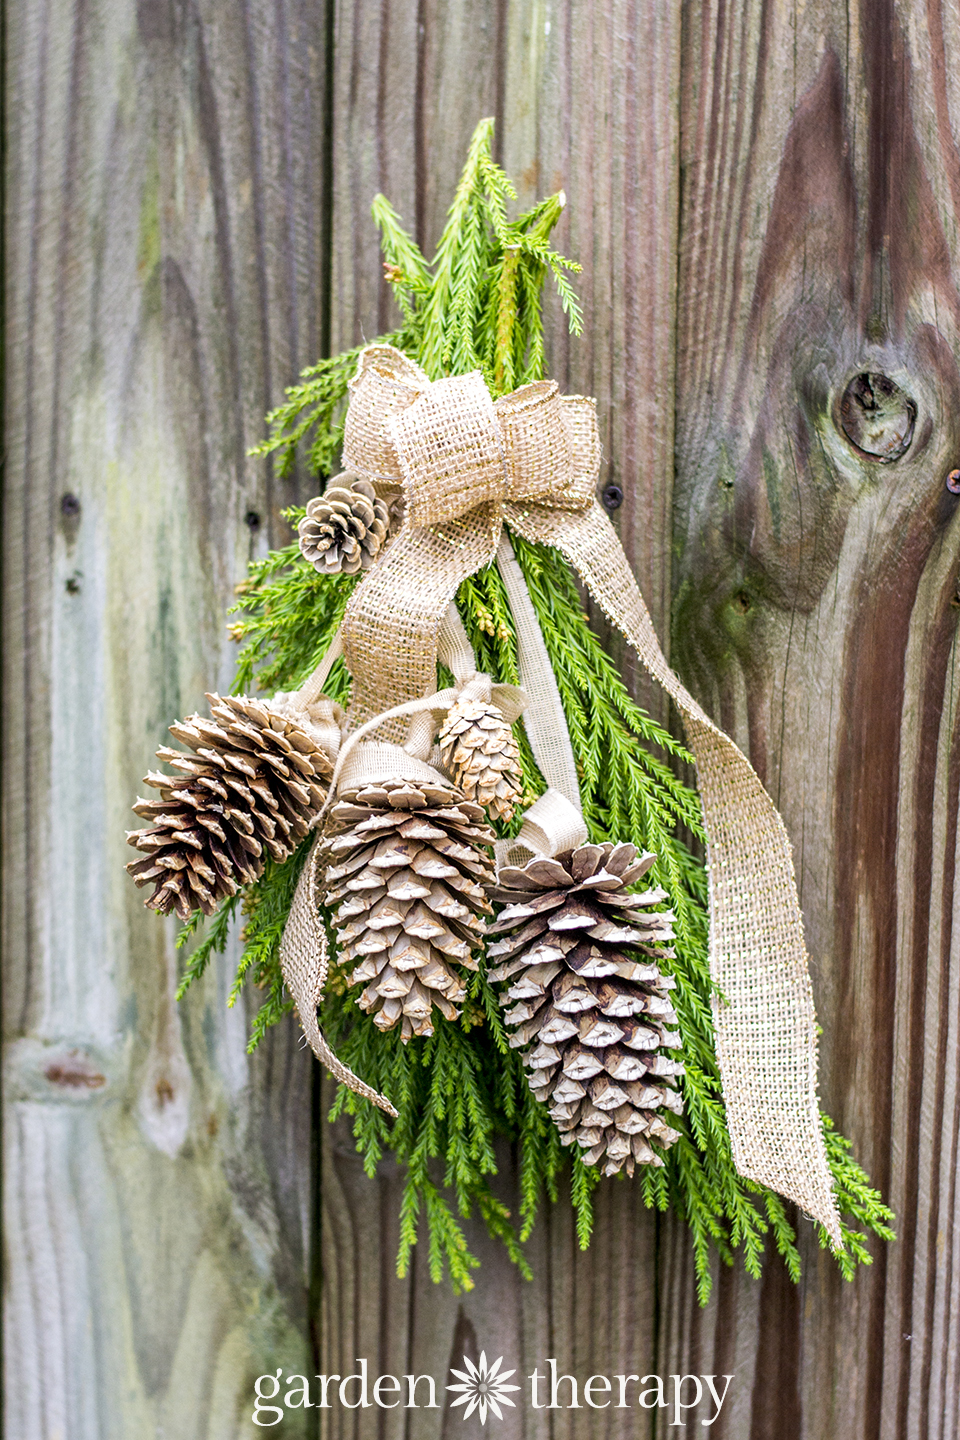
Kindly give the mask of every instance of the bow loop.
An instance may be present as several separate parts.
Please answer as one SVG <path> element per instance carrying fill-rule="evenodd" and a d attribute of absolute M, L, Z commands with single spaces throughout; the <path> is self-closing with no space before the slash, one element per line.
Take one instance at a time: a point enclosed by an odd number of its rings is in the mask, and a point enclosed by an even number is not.
<path fill-rule="evenodd" d="M 556 380 L 529 383 L 496 401 L 494 408 L 502 432 L 507 501 L 517 504 L 532 502 L 553 509 L 583 510 L 592 502 L 600 465 L 600 449 L 594 401 L 560 395 Z"/>
<path fill-rule="evenodd" d="M 350 401 L 346 418 L 342 455 L 344 467 L 371 480 L 387 490 L 398 490 L 403 478 L 399 458 L 389 425 L 390 420 L 410 406 L 430 385 L 429 379 L 419 366 L 396 348 L 388 345 L 374 345 L 366 348 L 360 355 L 356 373 L 349 383 Z"/>
<path fill-rule="evenodd" d="M 480 371 L 430 382 L 420 367 L 392 346 L 376 345 L 363 351 L 350 386 L 351 398 L 346 421 L 342 462 L 347 468 L 370 479 L 385 493 L 402 487 L 407 501 L 406 523 L 416 530 L 452 522 L 483 505 L 491 506 L 495 528 L 505 504 L 582 511 L 590 506 L 599 474 L 600 448 L 594 401 L 579 396 L 560 396 L 556 381 L 531 382 L 493 403 Z"/>

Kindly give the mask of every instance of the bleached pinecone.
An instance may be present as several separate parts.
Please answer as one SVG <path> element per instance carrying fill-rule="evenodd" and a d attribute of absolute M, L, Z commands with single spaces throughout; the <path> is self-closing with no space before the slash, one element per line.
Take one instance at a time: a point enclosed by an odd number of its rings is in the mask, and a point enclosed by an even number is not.
<path fill-rule="evenodd" d="M 369 568 L 376 559 L 383 545 L 389 526 L 388 506 L 377 497 L 372 482 L 345 473 L 332 479 L 323 494 L 310 500 L 298 527 L 300 550 L 320 573 L 355 573 Z"/>
<path fill-rule="evenodd" d="M 341 966 L 355 965 L 348 981 L 366 986 L 358 1002 L 385 1032 L 400 1023 L 402 1039 L 433 1034 L 432 1013 L 434 1005 L 446 1019 L 456 1019 L 465 991 L 460 970 L 477 970 L 476 951 L 485 933 L 484 916 L 492 912 L 485 890 L 495 880 L 491 851 L 494 837 L 479 806 L 466 800 L 459 790 L 434 771 L 436 780 L 389 780 L 343 788 L 331 810 L 324 845 L 326 904 L 333 907 Z"/>
<path fill-rule="evenodd" d="M 663 1107 L 681 1114 L 683 1102 L 671 1083 L 684 1067 L 664 1053 L 681 1045 L 675 1012 L 667 994 L 675 982 L 661 974 L 658 962 L 672 957 L 673 913 L 652 909 L 667 897 L 662 888 L 632 895 L 624 888 L 639 879 L 655 861 L 652 855 L 639 856 L 631 844 L 584 845 L 553 858 L 534 858 L 522 868 L 501 869 L 494 899 L 507 903 L 489 932 L 504 937 L 487 946 L 488 959 L 501 962 L 490 978 L 510 984 L 500 997 L 509 1025 L 516 1027 L 509 1043 L 525 1049 L 523 1060 L 533 1094 L 546 1103 L 566 1145 L 577 1141 L 588 1164 L 602 1162 L 607 1175 L 638 1164 L 663 1165 L 649 1141 L 666 1148 L 680 1137 L 658 1114 Z"/>
<path fill-rule="evenodd" d="M 221 900 L 261 874 L 267 854 L 277 861 L 285 859 L 305 835 L 326 798 L 323 783 L 332 775 L 332 760 L 305 727 L 276 708 L 254 698 L 209 696 L 212 719 L 196 715 L 170 726 L 170 733 L 194 754 L 162 746 L 156 756 L 183 773 L 178 777 L 150 771 L 144 782 L 160 791 L 160 800 L 138 800 L 133 811 L 153 824 L 127 834 L 127 842 L 148 856 L 125 866 L 139 887 L 153 883 L 154 891 L 144 904 L 166 915 L 174 910 L 183 921 L 196 909 L 211 915 Z"/>
<path fill-rule="evenodd" d="M 522 791 L 522 779 L 519 750 L 511 729 L 496 704 L 478 699 L 462 697 L 450 708 L 438 736 L 442 764 L 469 799 L 485 807 L 497 818 L 506 821 L 512 817 Z"/>

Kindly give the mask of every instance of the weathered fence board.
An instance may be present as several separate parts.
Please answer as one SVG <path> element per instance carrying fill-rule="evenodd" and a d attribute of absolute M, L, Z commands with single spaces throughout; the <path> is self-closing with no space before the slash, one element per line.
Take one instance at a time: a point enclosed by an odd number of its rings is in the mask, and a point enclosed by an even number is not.
<path fill-rule="evenodd" d="M 548 1354 L 570 1372 L 736 1373 L 715 1437 L 743 1440 L 958 1440 L 957 1055 L 960 1003 L 954 891 L 958 801 L 956 628 L 960 533 L 945 475 L 960 464 L 959 109 L 950 82 L 960 50 L 956 7 L 880 0 L 869 6 L 616 0 L 418 0 L 244 0 L 46 0 L 7 11 L 4 960 L 8 1289 L 6 1431 L 11 1440 L 248 1435 L 252 1375 L 274 1368 L 349 1374 L 358 1355 L 384 1371 L 434 1373 L 483 1347 L 527 1373 Z M 222 615 L 247 557 L 283 533 L 278 511 L 310 484 L 245 458 L 266 409 L 314 355 L 379 335 L 393 320 L 368 203 L 383 190 L 428 249 L 436 242 L 469 135 L 483 114 L 497 115 L 499 150 L 525 201 L 563 186 L 569 203 L 557 240 L 582 265 L 586 336 L 570 340 L 556 306 L 548 312 L 550 368 L 565 389 L 599 397 L 604 479 L 625 491 L 617 522 L 658 627 L 684 676 L 750 755 L 783 810 L 794 843 L 820 1016 L 823 1099 L 899 1212 L 900 1242 L 848 1287 L 801 1226 L 806 1275 L 795 1288 L 773 1258 L 759 1283 L 719 1267 L 711 1306 L 698 1310 L 684 1226 L 644 1211 L 631 1185 L 601 1186 L 592 1250 L 579 1254 L 564 1203 L 545 1215 L 529 1248 L 537 1279 L 525 1285 L 474 1223 L 468 1237 L 484 1265 L 467 1297 L 432 1286 L 419 1253 L 403 1281 L 394 1273 L 400 1176 L 387 1165 L 369 1182 L 343 1125 L 321 1129 L 321 1204 L 313 1193 L 310 1145 L 313 1064 L 287 1026 L 253 1062 L 244 1055 L 245 1018 L 223 1009 L 233 953 L 179 1011 L 174 1005 L 173 928 L 144 913 L 122 870 L 128 800 L 165 725 L 232 672 Z M 917 407 L 911 443 L 892 464 L 864 457 L 844 434 L 841 398 L 850 379 L 885 373 Z M 391 1440 L 482 1434 L 453 1411 L 301 1411 L 275 1433 Z M 638 1412 L 515 1410 L 499 1427 L 506 1440 L 636 1435 Z M 512 1157 L 503 1151 L 503 1194 L 513 1193 Z"/>
<path fill-rule="evenodd" d="M 277 507 L 296 493 L 244 456 L 278 387 L 317 352 L 321 202 L 317 139 L 323 110 L 324 26 L 317 6 L 57 1 L 7 9 L 6 382 L 4 877 L 7 1330 L 6 1435 L 24 1440 L 129 1440 L 130 1436 L 222 1437 L 250 1433 L 251 1378 L 272 1364 L 309 1368 L 306 1256 L 310 1227 L 310 1073 L 287 1026 L 253 1064 L 245 1057 L 245 1017 L 224 1007 L 230 955 L 184 1008 L 173 1004 L 175 926 L 146 912 L 122 869 L 132 796 L 168 722 L 202 703 L 203 689 L 230 683 L 233 661 L 223 615 L 249 554 L 278 532 Z"/>
<path fill-rule="evenodd" d="M 955 1162 L 957 1139 L 957 932 L 953 924 L 956 835 L 956 600 L 960 528 L 946 476 L 958 464 L 957 117 L 947 78 L 960 34 L 956 8 L 883 3 L 852 12 L 837 6 L 703 8 L 688 29 L 685 60 L 678 384 L 679 599 L 674 611 L 674 655 L 722 723 L 745 745 L 783 813 L 794 844 L 821 1022 L 823 1099 L 899 1213 L 899 1244 L 877 1251 L 874 1269 L 845 1287 L 805 1234 L 807 1274 L 796 1297 L 774 1268 L 756 1298 L 760 1339 L 751 1435 L 952 1438 L 958 1434 Z M 859 372 L 888 375 L 917 405 L 913 439 L 901 458 L 885 464 L 858 451 L 842 429 L 844 388 Z"/>

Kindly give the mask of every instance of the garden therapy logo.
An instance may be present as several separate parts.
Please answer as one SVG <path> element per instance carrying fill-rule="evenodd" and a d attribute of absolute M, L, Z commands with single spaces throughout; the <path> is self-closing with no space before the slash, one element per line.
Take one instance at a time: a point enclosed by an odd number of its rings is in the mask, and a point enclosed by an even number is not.
<path fill-rule="evenodd" d="M 509 1391 L 516 1392 L 521 1388 L 517 1385 L 504 1383 L 516 1373 L 514 1369 L 499 1374 L 503 1360 L 501 1356 L 488 1368 L 485 1352 L 483 1350 L 476 1365 L 465 1355 L 463 1360 L 466 1370 L 462 1371 L 451 1367 L 451 1372 L 462 1383 L 445 1386 L 452 1393 L 461 1392 L 452 1402 L 453 1407 L 464 1405 L 463 1420 L 470 1418 L 475 1411 L 479 1411 L 481 1426 L 486 1424 L 488 1407 L 498 1419 L 503 1419 L 500 1404 L 515 1407 L 515 1402 L 505 1393 Z"/>
<path fill-rule="evenodd" d="M 446 1385 L 430 1374 L 371 1374 L 368 1359 L 356 1357 L 357 1370 L 348 1375 L 284 1373 L 283 1369 L 256 1377 L 252 1424 L 267 1428 L 281 1424 L 290 1412 L 302 1409 L 406 1409 L 459 1410 L 463 1421 L 477 1413 L 484 1427 L 489 1413 L 503 1421 L 502 1406 L 525 1405 L 534 1410 L 665 1409 L 668 1427 L 682 1427 L 696 1420 L 707 1429 L 718 1420 L 734 1376 L 624 1373 L 584 1375 L 562 1374 L 555 1356 L 542 1360 L 526 1378 L 526 1386 L 508 1383 L 516 1370 L 501 1371 L 503 1356 L 488 1365 L 484 1351 L 477 1362 L 463 1356 L 464 1370 L 449 1368 L 457 1383 Z M 526 1390 L 524 1399 L 515 1403 L 508 1393 Z"/>

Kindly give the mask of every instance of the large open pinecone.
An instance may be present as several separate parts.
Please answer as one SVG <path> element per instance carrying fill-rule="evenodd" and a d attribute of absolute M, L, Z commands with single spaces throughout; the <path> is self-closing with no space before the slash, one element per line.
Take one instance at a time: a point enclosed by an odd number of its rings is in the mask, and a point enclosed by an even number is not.
<path fill-rule="evenodd" d="M 305 835 L 326 798 L 322 782 L 332 776 L 332 761 L 303 724 L 261 700 L 210 694 L 211 720 L 196 714 L 170 727 L 170 733 L 195 753 L 191 754 L 163 746 L 156 756 L 183 773 L 180 777 L 150 771 L 144 782 L 160 791 L 160 800 L 137 800 L 134 813 L 154 823 L 127 835 L 128 842 L 149 857 L 126 865 L 138 886 L 154 883 L 154 891 L 144 904 L 166 915 L 173 910 L 185 921 L 195 909 L 211 915 L 221 900 L 261 875 L 266 854 L 279 861 L 287 857 Z"/>
<path fill-rule="evenodd" d="M 680 1045 L 676 1016 L 667 994 L 675 982 L 661 974 L 658 962 L 672 957 L 673 913 L 652 909 L 667 897 L 661 888 L 634 895 L 625 889 L 647 871 L 656 857 L 638 854 L 631 844 L 583 845 L 551 859 L 536 857 L 521 868 L 503 868 L 493 897 L 506 905 L 489 932 L 504 937 L 487 947 L 488 959 L 501 961 L 490 978 L 510 984 L 500 997 L 509 1025 L 516 1027 L 509 1043 L 525 1049 L 523 1060 L 533 1094 L 548 1104 L 565 1144 L 578 1143 L 588 1164 L 603 1162 L 605 1174 L 664 1163 L 648 1142 L 667 1147 L 680 1137 L 657 1113 L 664 1107 L 680 1114 L 683 1102 L 671 1083 L 684 1067 L 663 1053 Z"/>
<path fill-rule="evenodd" d="M 468 798 L 487 808 L 496 818 L 506 821 L 512 817 L 522 791 L 522 778 L 519 749 L 511 729 L 496 704 L 481 699 L 462 697 L 453 704 L 439 732 L 438 741 L 443 765 Z"/>
<path fill-rule="evenodd" d="M 331 810 L 324 843 L 326 904 L 333 907 L 341 965 L 355 964 L 348 981 L 366 986 L 358 1002 L 384 1031 L 400 1023 L 402 1039 L 432 1034 L 432 1007 L 453 1020 L 466 993 L 459 969 L 477 970 L 474 952 L 482 942 L 486 915 L 492 911 L 484 889 L 495 880 L 490 848 L 495 840 L 479 806 L 466 800 L 458 789 L 434 772 L 436 779 L 394 780 L 363 783 L 341 790 Z"/>
<path fill-rule="evenodd" d="M 320 573 L 355 573 L 369 568 L 379 555 L 389 528 L 390 519 L 387 505 L 377 497 L 374 487 L 368 480 L 345 473 L 332 479 L 323 495 L 310 500 L 298 527 L 300 550 Z"/>

